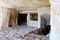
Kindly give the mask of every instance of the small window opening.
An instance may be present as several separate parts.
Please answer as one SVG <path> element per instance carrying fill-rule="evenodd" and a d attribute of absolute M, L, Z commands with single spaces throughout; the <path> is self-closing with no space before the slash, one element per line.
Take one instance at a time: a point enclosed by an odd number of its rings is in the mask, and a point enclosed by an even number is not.
<path fill-rule="evenodd" d="M 30 20 L 37 21 L 38 19 L 38 14 L 30 14 Z"/>

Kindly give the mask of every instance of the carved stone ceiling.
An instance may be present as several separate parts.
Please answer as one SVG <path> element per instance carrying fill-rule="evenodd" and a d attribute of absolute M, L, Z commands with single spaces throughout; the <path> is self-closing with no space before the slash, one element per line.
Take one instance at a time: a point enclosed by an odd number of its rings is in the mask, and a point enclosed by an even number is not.
<path fill-rule="evenodd" d="M 0 2 L 2 6 L 10 8 L 14 7 L 18 9 L 26 9 L 24 10 L 29 9 L 35 9 L 46 6 L 47 6 L 51 5 L 49 4 L 49 0 L 0 0 Z"/>

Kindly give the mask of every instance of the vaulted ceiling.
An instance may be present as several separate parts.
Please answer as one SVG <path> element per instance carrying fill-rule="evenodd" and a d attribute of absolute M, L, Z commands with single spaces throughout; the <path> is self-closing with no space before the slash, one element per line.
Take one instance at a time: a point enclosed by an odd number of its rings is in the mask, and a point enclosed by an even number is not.
<path fill-rule="evenodd" d="M 46 6 L 50 6 L 49 1 L 50 0 L 0 0 L 1 5 L 5 7 L 9 7 L 7 8 L 12 7 L 14 7 L 18 9 L 25 9 L 23 10 L 30 9 L 35 9 Z"/>

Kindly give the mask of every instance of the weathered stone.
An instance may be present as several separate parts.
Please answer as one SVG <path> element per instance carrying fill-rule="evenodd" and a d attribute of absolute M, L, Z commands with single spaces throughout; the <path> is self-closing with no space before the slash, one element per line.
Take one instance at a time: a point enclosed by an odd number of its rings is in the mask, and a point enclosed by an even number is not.
<path fill-rule="evenodd" d="M 9 27 L 11 27 L 12 25 L 12 27 L 17 25 L 18 14 L 18 10 L 17 10 L 13 8 L 11 9 L 10 10 L 10 14 L 9 23 Z"/>
<path fill-rule="evenodd" d="M 60 28 L 60 0 L 50 0 L 51 8 L 51 31 L 50 40 L 60 40 L 60 30 L 59 32 Z"/>

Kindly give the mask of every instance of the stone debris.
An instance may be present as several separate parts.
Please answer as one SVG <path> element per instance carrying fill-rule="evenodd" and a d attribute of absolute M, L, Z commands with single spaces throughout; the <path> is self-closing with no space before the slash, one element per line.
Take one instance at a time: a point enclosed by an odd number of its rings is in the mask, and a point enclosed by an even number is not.
<path fill-rule="evenodd" d="M 29 35 L 24 37 L 25 39 L 32 40 L 49 40 L 49 38 L 43 35 L 39 35 L 35 34 L 31 33 L 33 34 L 29 34 Z"/>
<path fill-rule="evenodd" d="M 29 27 L 16 27 L 16 28 L 9 28 L 5 30 L 2 30 L 0 31 L 0 40 L 47 40 L 48 38 L 46 36 L 43 35 L 38 35 L 33 33 L 28 33 L 34 30 L 36 30 L 36 28 L 29 28 Z M 26 34 L 28 34 L 27 36 Z M 26 36 L 25 35 L 26 35 Z"/>

